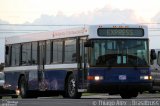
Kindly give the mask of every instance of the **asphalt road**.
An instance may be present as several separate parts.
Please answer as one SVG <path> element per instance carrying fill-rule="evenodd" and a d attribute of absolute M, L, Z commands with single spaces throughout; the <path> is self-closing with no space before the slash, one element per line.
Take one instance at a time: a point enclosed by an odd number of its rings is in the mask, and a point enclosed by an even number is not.
<path fill-rule="evenodd" d="M 122 98 L 118 95 L 113 95 L 101 94 L 89 96 L 82 96 L 82 98 L 80 99 L 64 99 L 61 97 L 40 97 L 36 99 L 20 99 L 22 98 L 14 99 L 2 99 L 0 102 L 0 106 L 160 106 L 160 94 L 156 93 L 158 94 L 140 94 L 137 98 L 131 99 L 120 99 Z"/>

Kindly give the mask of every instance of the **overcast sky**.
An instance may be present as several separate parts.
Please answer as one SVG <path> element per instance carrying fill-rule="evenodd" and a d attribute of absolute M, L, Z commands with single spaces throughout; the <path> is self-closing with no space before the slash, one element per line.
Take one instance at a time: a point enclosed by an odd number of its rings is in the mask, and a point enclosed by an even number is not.
<path fill-rule="evenodd" d="M 148 23 L 160 23 L 160 0 L 0 0 L 0 24 L 55 24 L 60 24 L 64 25 L 73 24 L 114 24 L 118 23 L 119 24 L 123 23 L 127 24 Z M 29 30 L 33 29 L 40 30 L 51 30 L 55 28 L 51 27 L 30 27 L 10 26 L 6 26 L 0 25 L 0 31 L 5 29 L 10 30 Z M 4 62 L 4 40 L 3 38 L 7 36 L 19 34 L 24 34 L 22 33 L 0 33 L 0 39 L 1 37 L 0 44 L 0 62 Z M 151 39 L 152 37 L 151 43 L 151 47 L 154 48 L 160 48 L 160 46 L 158 47 L 156 41 L 157 43 L 159 38 L 160 40 L 160 37 L 156 36 L 151 36 L 159 34 L 160 36 L 160 30 L 158 33 L 158 30 L 155 34 L 155 32 L 149 32 Z M 149 25 L 149 27 L 151 27 L 160 28 L 160 25 Z"/>
<path fill-rule="evenodd" d="M 85 14 L 96 13 L 99 9 L 104 15 L 106 10 L 125 10 L 133 10 L 138 17 L 142 17 L 145 20 L 149 20 L 159 12 L 160 8 L 160 0 L 0 0 L 0 8 L 1 6 L 0 13 L 0 18 L 5 21 L 12 23 L 19 23 L 32 22 L 38 18 L 43 14 L 45 14 L 50 16 L 63 15 L 61 14 L 68 16 L 78 16 L 81 14 Z"/>

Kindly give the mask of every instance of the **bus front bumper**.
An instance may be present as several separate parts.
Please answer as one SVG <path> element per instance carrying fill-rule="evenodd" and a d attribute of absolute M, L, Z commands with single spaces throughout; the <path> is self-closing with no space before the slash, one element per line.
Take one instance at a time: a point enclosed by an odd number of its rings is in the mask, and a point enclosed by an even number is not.
<path fill-rule="evenodd" d="M 151 90 L 152 86 L 152 84 L 150 83 L 121 83 L 123 84 L 119 83 L 115 83 L 107 84 L 109 83 L 103 84 L 105 83 L 101 84 L 103 83 L 91 83 L 93 84 L 88 84 L 88 88 L 87 91 L 93 93 L 113 93 L 111 92 L 115 93 L 119 93 L 125 91 L 135 91 L 140 92 L 147 91 Z"/>

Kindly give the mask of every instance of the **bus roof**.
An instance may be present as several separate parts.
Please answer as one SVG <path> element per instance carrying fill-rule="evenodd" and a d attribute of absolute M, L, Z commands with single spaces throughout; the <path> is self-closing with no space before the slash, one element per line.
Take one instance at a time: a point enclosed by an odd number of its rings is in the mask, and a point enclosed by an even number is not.
<path fill-rule="evenodd" d="M 109 24 L 105 25 L 90 25 L 74 28 L 58 30 L 46 32 L 35 33 L 22 35 L 10 37 L 8 37 L 5 39 L 5 43 L 6 45 L 11 44 L 26 42 L 38 41 L 45 40 L 53 39 L 64 38 L 73 37 L 82 36 L 86 36 L 87 36 L 87 34 L 89 39 L 98 38 L 115 38 L 117 37 L 112 37 L 102 37 L 98 36 L 97 31 L 98 28 L 143 28 L 144 30 L 144 36 L 142 37 L 133 37 L 136 38 L 148 38 L 148 33 L 147 26 L 134 24 Z M 130 38 L 132 37 L 122 37 L 121 38 Z M 119 38 L 120 38 L 121 37 L 119 37 L 116 38 Z"/>

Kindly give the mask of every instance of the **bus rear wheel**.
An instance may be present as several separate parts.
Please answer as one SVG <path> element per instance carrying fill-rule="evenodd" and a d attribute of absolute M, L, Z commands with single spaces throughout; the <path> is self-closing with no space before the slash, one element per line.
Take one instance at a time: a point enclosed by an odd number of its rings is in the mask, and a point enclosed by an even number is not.
<path fill-rule="evenodd" d="M 27 98 L 28 97 L 27 92 L 27 84 L 26 79 L 23 75 L 20 79 L 19 87 L 20 91 L 20 96 L 23 98 Z"/>
<path fill-rule="evenodd" d="M 27 81 L 25 77 L 23 75 L 20 79 L 19 85 L 20 95 L 22 98 L 37 98 L 37 96 L 38 98 L 37 93 L 29 91 L 27 85 Z"/>
<path fill-rule="evenodd" d="M 79 98 L 82 96 L 82 93 L 78 92 L 77 87 L 77 85 L 75 77 L 74 77 L 72 73 L 71 76 L 70 74 L 66 83 L 66 89 L 64 95 L 63 93 L 63 97 L 68 98 L 78 99 Z"/>

